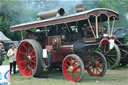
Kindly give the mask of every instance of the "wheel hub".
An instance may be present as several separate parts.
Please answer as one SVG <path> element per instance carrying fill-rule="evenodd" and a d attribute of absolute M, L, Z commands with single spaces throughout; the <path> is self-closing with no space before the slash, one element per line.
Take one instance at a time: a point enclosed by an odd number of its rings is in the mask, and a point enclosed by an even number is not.
<path fill-rule="evenodd" d="M 98 61 L 95 63 L 95 68 L 99 67 L 99 65 L 100 65 Z"/>
<path fill-rule="evenodd" d="M 74 70 L 73 66 L 70 66 L 67 70 L 67 72 L 73 72 L 73 68 Z"/>
<path fill-rule="evenodd" d="M 31 56 L 27 56 L 27 57 L 30 61 L 31 57 Z"/>

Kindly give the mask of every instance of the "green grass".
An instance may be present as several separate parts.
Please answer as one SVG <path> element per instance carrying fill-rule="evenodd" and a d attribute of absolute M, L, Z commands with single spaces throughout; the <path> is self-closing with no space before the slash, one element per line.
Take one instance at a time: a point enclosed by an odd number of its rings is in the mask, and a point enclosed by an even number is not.
<path fill-rule="evenodd" d="M 36 84 L 41 85 L 128 85 L 128 66 L 124 66 L 126 67 L 119 67 L 113 70 L 107 70 L 106 75 L 105 73 L 104 77 L 93 77 L 89 76 L 89 75 L 85 70 L 84 79 L 83 77 L 82 81 L 78 82 L 72 82 L 65 79 L 65 77 L 64 77 L 62 72 L 44 72 L 40 74 L 40 78 L 29 77 L 25 77 L 23 76 L 19 73 L 11 75 L 11 85 L 38 85 Z"/>
<path fill-rule="evenodd" d="M 4 60 L 2 64 L 3 65 L 9 65 L 9 59 L 7 59 L 7 56 L 4 56 Z"/>
<path fill-rule="evenodd" d="M 106 75 L 105 73 L 104 77 L 93 77 L 89 76 L 89 75 L 85 70 L 84 79 L 83 77 L 82 81 L 78 82 L 73 82 L 69 81 L 64 77 L 62 72 L 46 72 L 48 71 L 43 72 L 40 74 L 40 78 L 29 77 L 25 77 L 20 74 L 20 72 L 16 73 L 18 74 L 12 74 L 11 76 L 11 80 L 10 78 L 11 85 L 38 85 L 36 84 L 43 85 L 128 85 L 128 65 L 123 67 L 121 66 L 120 66 L 117 68 L 113 70 L 107 70 Z M 9 61 L 5 55 L 5 61 L 4 59 L 3 65 L 8 65 L 9 63 Z"/>

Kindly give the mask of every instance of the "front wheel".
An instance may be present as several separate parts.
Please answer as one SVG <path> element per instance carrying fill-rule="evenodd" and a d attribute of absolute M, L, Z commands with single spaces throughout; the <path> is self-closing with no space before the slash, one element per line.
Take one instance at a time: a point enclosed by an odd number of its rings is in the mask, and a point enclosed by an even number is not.
<path fill-rule="evenodd" d="M 107 63 L 106 59 L 103 54 L 97 51 L 93 53 L 90 55 L 90 57 L 87 70 L 90 75 L 93 76 L 103 76 L 105 73 L 107 69 Z"/>
<path fill-rule="evenodd" d="M 63 69 L 62 68 L 63 72 L 63 73 L 66 79 L 68 79 L 68 80 L 76 82 L 81 80 L 83 78 L 84 72 L 84 66 L 83 62 L 80 58 L 80 57 L 74 54 L 70 54 L 68 55 L 64 58 L 62 67 Z"/>

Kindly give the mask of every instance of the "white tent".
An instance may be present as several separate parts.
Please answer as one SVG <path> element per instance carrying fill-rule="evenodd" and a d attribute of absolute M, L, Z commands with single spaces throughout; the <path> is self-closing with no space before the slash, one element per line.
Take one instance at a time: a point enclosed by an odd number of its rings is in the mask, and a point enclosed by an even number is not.
<path fill-rule="evenodd" d="M 2 42 L 6 42 L 11 41 L 11 39 L 7 38 L 0 30 L 0 41 Z"/>

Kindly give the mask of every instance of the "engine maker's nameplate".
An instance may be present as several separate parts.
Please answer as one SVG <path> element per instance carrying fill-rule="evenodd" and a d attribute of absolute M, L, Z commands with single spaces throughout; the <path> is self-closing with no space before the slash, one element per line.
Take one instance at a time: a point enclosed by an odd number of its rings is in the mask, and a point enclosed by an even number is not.
<path fill-rule="evenodd" d="M 43 58 L 48 58 L 47 49 L 43 49 Z"/>

